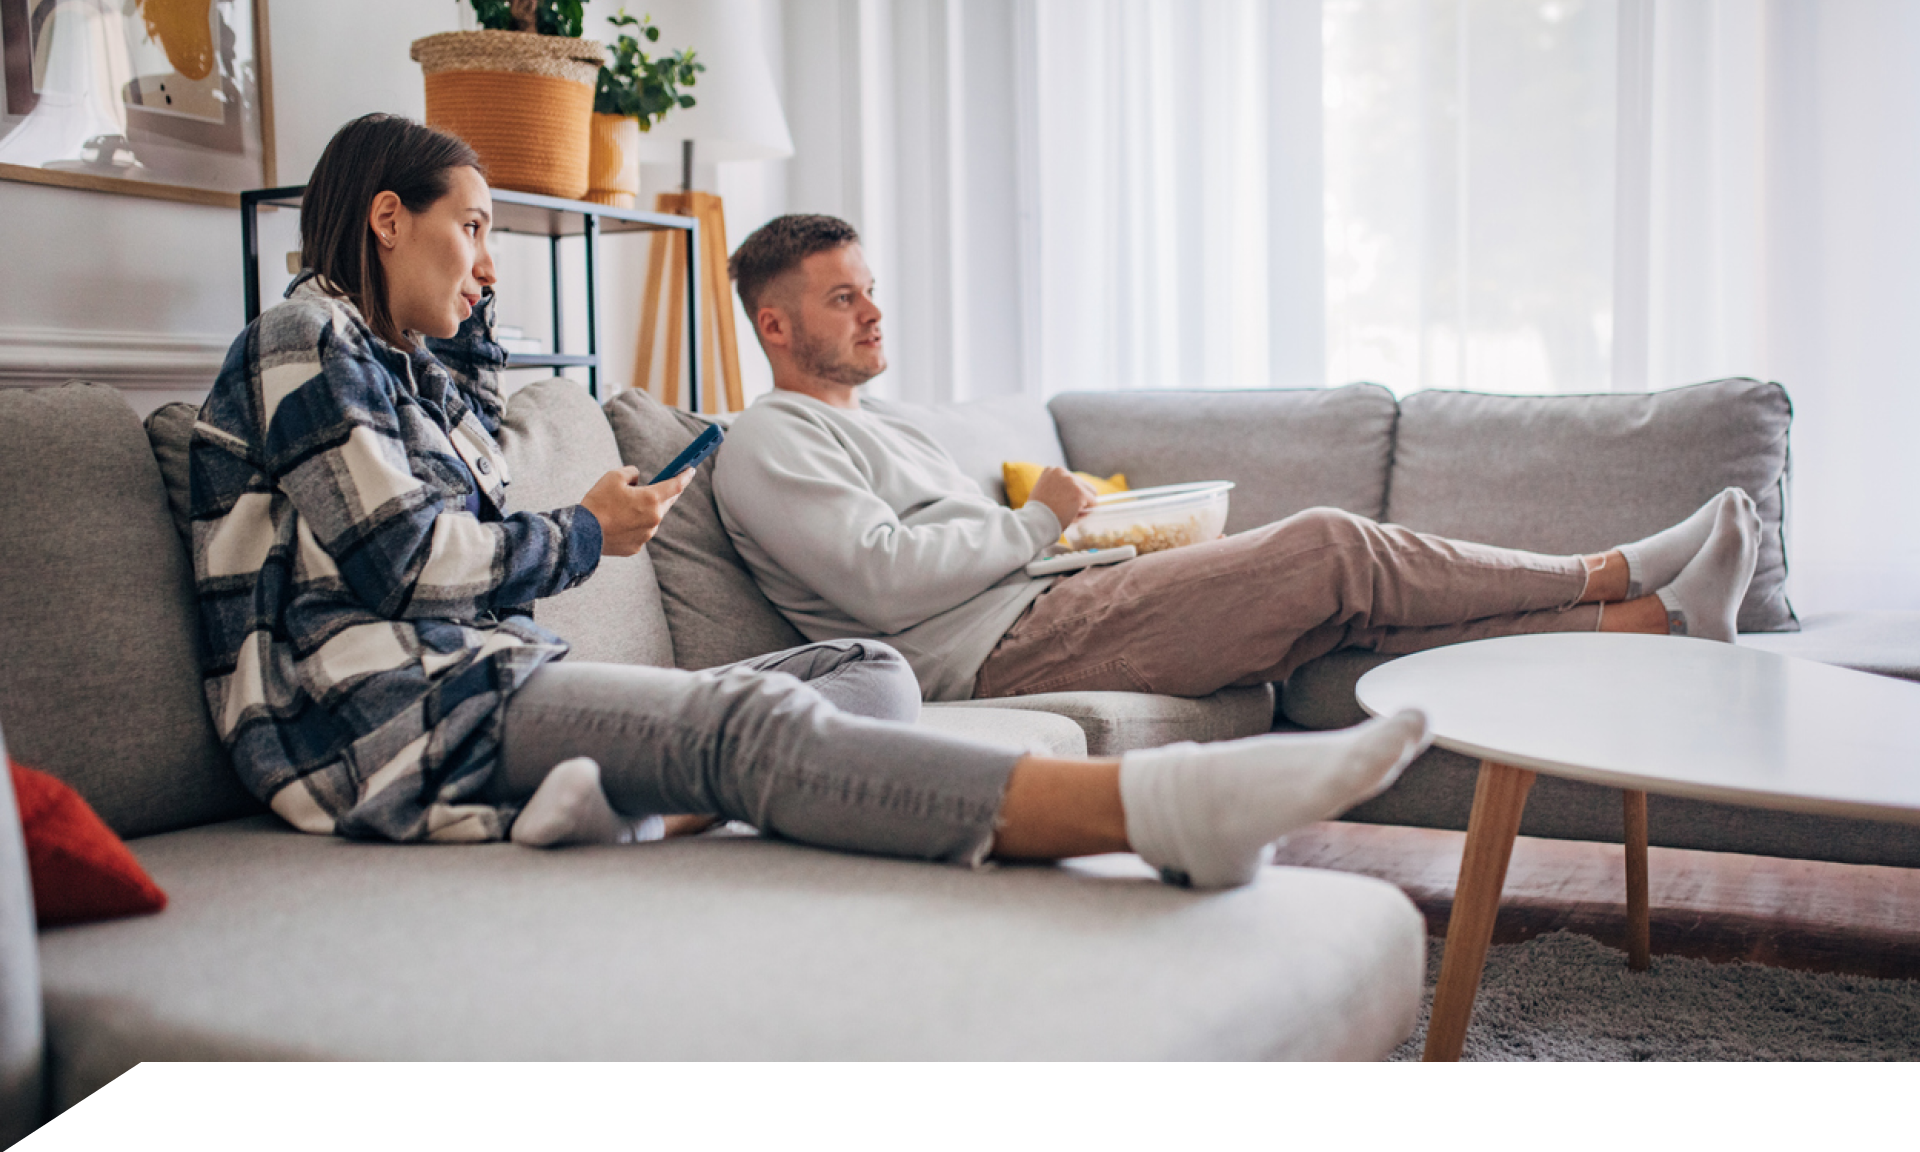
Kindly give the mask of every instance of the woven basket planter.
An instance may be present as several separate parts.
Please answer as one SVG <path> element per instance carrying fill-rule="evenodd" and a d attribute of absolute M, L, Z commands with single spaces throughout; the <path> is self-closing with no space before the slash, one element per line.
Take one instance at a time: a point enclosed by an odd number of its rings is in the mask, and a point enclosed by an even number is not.
<path fill-rule="evenodd" d="M 640 127 L 635 117 L 596 113 L 592 115 L 589 167 L 589 185 L 584 198 L 592 203 L 631 209 L 637 204 L 639 189 L 639 155 Z"/>
<path fill-rule="evenodd" d="M 413 42 L 410 55 L 425 73 L 426 117 L 428 124 L 458 136 L 477 151 L 493 186 L 578 200 L 587 191 L 593 92 L 605 51 L 598 41 L 515 32 L 484 30 L 436 34 Z"/>

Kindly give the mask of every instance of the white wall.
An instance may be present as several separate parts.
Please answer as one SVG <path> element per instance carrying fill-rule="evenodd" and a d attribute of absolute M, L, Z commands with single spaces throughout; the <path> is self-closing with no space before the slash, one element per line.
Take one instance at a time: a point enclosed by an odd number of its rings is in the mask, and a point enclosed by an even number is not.
<path fill-rule="evenodd" d="M 202 398 L 243 321 L 239 218 L 235 210 L 177 204 L 144 198 L 0 181 L 0 387 L 84 378 L 121 387 L 142 413 L 170 400 Z M 407 53 L 414 38 L 459 27 L 464 2 L 433 0 L 269 0 L 278 178 L 282 184 L 301 184 L 335 129 L 353 117 L 375 110 L 419 117 L 425 112 L 421 73 Z M 645 252 L 643 241 L 611 237 L 603 289 L 603 330 L 613 386 L 629 378 Z M 695 184 L 727 196 L 732 242 L 784 208 L 783 163 L 704 167 Z M 547 326 L 545 245 L 506 237 L 500 245 L 502 317 L 545 339 Z M 263 269 L 270 273 L 297 240 L 290 216 L 263 222 Z M 750 395 L 771 386 L 764 363 L 742 325 L 742 357 Z M 778 0 L 758 0 L 760 42 L 780 45 L 781 10 Z M 574 348 L 584 348 L 584 296 L 575 285 L 564 301 Z M 679 181 L 676 169 L 649 169 L 642 202 Z M 651 14 L 670 39 L 675 2 L 632 6 Z M 579 254 L 572 247 L 562 256 L 570 281 L 579 279 Z M 588 10 L 602 19 L 620 6 L 603 0 Z M 777 48 L 769 53 L 778 86 L 782 71 Z"/>

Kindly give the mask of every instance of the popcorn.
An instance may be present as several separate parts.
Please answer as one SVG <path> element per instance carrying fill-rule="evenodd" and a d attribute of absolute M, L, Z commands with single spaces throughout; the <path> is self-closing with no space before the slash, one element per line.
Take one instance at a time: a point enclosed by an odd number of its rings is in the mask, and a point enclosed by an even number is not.
<path fill-rule="evenodd" d="M 1130 525 L 1114 531 L 1084 533 L 1078 538 L 1077 547 L 1081 549 L 1106 549 L 1132 545 L 1140 555 L 1166 550 L 1204 541 L 1213 517 L 1188 516 L 1182 524 L 1160 522 Z"/>

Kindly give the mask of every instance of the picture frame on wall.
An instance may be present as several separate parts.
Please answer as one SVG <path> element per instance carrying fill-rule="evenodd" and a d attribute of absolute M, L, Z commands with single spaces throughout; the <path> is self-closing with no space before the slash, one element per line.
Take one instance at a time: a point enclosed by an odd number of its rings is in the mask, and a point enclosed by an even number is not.
<path fill-rule="evenodd" d="M 275 185 L 267 0 L 0 0 L 0 71 L 4 72 L 4 107 L 0 109 L 0 179 L 236 207 L 240 191 Z"/>

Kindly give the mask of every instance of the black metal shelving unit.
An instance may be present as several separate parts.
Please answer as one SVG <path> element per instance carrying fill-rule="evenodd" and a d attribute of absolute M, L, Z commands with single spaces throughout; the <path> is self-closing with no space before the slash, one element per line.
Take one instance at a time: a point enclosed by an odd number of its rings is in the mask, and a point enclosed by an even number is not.
<path fill-rule="evenodd" d="M 700 333 L 698 280 L 700 242 L 698 222 L 694 218 L 624 209 L 496 188 L 492 192 L 494 210 L 492 232 L 543 237 L 549 240 L 553 350 L 552 354 L 510 354 L 510 367 L 587 367 L 590 392 L 597 398 L 602 357 L 598 335 L 600 246 L 601 235 L 648 231 L 675 230 L 687 233 L 685 269 L 689 290 L 686 294 L 687 332 Z M 261 311 L 258 210 L 262 206 L 299 210 L 305 186 L 248 191 L 241 194 L 246 321 L 250 323 Z M 575 236 L 584 236 L 587 322 L 587 352 L 567 354 L 564 345 L 561 281 L 561 240 Z M 688 409 L 698 412 L 702 370 L 698 339 L 686 340 L 689 377 Z"/>

